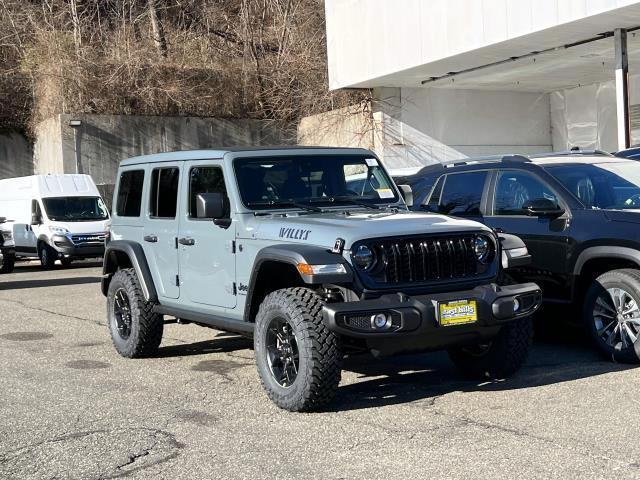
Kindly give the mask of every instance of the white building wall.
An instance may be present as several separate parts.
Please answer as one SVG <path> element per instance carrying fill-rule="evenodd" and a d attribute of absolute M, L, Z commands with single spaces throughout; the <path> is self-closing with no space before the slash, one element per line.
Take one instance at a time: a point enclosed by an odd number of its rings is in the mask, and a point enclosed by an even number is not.
<path fill-rule="evenodd" d="M 434 74 L 443 74 L 455 70 L 456 62 L 454 57 L 474 52 L 470 58 L 468 54 L 458 66 L 462 68 L 484 64 L 532 51 L 532 44 L 537 51 L 566 43 L 577 34 L 582 39 L 583 34 L 576 25 L 594 24 L 587 31 L 602 27 L 598 32 L 625 25 L 625 14 L 598 19 L 597 15 L 627 6 L 639 4 L 637 0 L 326 0 L 327 39 L 330 89 L 352 86 L 401 86 L 384 80 L 384 76 L 410 69 L 421 65 L 434 64 Z M 438 61 L 442 67 L 451 69 L 438 72 Z M 481 49 L 493 46 L 490 51 Z M 417 77 L 414 84 L 420 85 Z"/>

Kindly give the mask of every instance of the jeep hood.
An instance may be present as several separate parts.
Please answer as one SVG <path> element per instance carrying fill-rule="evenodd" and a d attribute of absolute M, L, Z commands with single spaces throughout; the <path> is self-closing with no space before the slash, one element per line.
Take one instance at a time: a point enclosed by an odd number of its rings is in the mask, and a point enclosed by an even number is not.
<path fill-rule="evenodd" d="M 490 231 L 487 227 L 477 222 L 453 218 L 436 214 L 401 211 L 403 212 L 367 212 L 351 211 L 351 212 L 275 215 L 252 217 L 246 224 L 246 230 L 242 235 L 246 238 L 283 242 L 302 243 L 332 248 L 337 238 L 345 239 L 345 248 L 349 248 L 353 243 L 363 239 L 425 234 L 478 231 Z"/>

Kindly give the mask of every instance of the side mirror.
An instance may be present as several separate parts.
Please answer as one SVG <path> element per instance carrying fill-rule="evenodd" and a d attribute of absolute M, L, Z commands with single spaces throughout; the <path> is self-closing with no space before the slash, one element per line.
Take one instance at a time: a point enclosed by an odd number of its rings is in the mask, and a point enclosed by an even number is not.
<path fill-rule="evenodd" d="M 414 202 L 412 188 L 408 185 L 398 185 L 400 192 L 403 197 L 407 207 L 411 208 L 413 206 Z"/>
<path fill-rule="evenodd" d="M 0 224 L 5 223 L 6 221 L 6 217 L 0 217 Z"/>
<path fill-rule="evenodd" d="M 535 199 L 529 200 L 524 203 L 522 208 L 526 211 L 528 216 L 555 218 L 559 217 L 565 213 L 565 210 L 561 208 L 558 204 L 553 201 L 546 198 Z"/>
<path fill-rule="evenodd" d="M 226 195 L 219 193 L 202 193 L 197 195 L 196 202 L 196 216 L 200 219 L 212 219 L 216 225 L 227 228 L 231 224 L 231 220 L 228 218 L 224 218 L 228 209 L 228 201 Z"/>
<path fill-rule="evenodd" d="M 37 214 L 38 213 L 33 213 L 31 217 L 31 225 L 41 225 L 42 223 L 42 219 L 41 215 Z"/>

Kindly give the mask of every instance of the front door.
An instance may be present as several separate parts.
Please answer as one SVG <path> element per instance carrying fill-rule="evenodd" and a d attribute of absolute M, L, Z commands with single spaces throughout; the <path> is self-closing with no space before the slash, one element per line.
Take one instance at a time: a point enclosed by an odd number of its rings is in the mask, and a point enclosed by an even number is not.
<path fill-rule="evenodd" d="M 565 205 L 561 204 L 560 197 L 538 176 L 522 170 L 502 170 L 496 172 L 495 187 L 484 222 L 489 226 L 520 237 L 526 244 L 533 261 L 532 267 L 522 268 L 523 280 L 534 281 L 540 285 L 546 298 L 562 300 L 569 297 L 566 266 L 569 245 L 570 213 Z M 560 218 L 547 218 L 528 216 L 522 205 L 527 201 L 542 198 L 553 201 L 567 210 Z"/>
<path fill-rule="evenodd" d="M 147 215 L 144 228 L 143 246 L 159 297 L 177 299 L 180 295 L 177 238 L 179 219 L 177 213 L 181 203 L 178 194 L 182 165 L 178 163 L 162 163 L 159 167 L 151 166 Z"/>
<path fill-rule="evenodd" d="M 213 219 L 197 219 L 196 204 L 197 195 L 201 193 L 227 193 L 222 162 L 211 160 L 187 162 L 181 190 L 183 199 L 181 212 L 182 218 L 179 235 L 179 253 L 181 276 L 181 283 L 186 300 L 194 307 L 206 305 L 227 308 L 235 308 L 236 301 L 235 277 L 236 273 L 235 252 L 235 224 L 225 227 L 214 224 Z"/>

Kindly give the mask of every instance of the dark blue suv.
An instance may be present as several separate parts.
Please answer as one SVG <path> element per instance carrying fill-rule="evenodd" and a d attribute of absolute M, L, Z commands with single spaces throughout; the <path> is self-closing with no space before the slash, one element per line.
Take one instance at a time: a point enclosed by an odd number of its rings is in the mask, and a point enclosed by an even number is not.
<path fill-rule="evenodd" d="M 430 211 L 479 221 L 497 230 L 517 235 L 524 240 L 533 258 L 533 264 L 510 272 L 517 281 L 532 281 L 543 287 L 545 302 L 570 304 L 579 310 L 589 331 L 601 351 L 617 361 L 637 363 L 640 359 L 640 222 L 640 163 L 598 152 L 568 152 L 534 157 L 515 155 L 496 158 L 472 159 L 426 167 L 414 175 L 394 179 L 398 184 L 412 186 L 414 198 L 413 210 Z"/>

